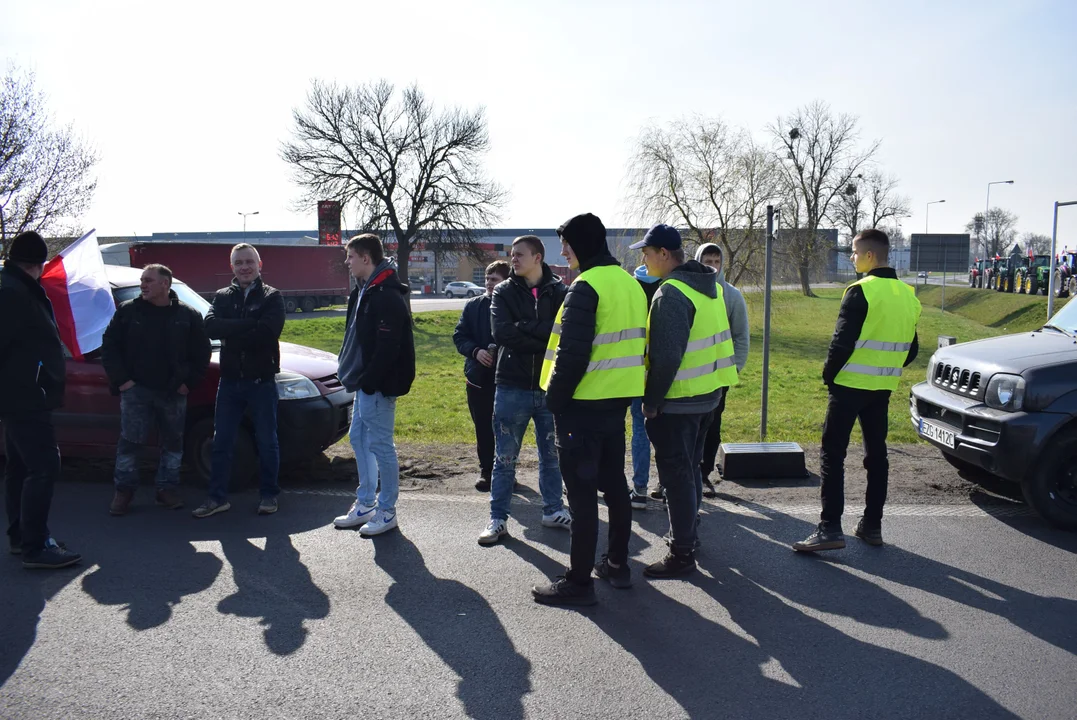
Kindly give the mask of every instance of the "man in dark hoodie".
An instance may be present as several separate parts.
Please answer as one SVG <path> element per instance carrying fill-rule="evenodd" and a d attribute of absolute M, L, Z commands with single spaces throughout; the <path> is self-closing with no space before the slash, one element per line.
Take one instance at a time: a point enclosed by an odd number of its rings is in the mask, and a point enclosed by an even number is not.
<path fill-rule="evenodd" d="M 539 460 L 539 488 L 543 504 L 542 526 L 570 530 L 572 517 L 563 504 L 562 479 L 555 446 L 553 417 L 546 405 L 545 393 L 539 385 L 542 360 L 555 320 L 568 289 L 544 261 L 544 246 L 538 236 L 526 235 L 514 239 L 511 250 L 512 271 L 509 278 L 495 288 L 491 301 L 491 317 L 493 338 L 498 347 L 494 412 L 495 454 L 492 477 L 490 521 L 478 538 L 479 545 L 494 545 L 508 533 L 507 524 L 519 452 L 528 423 L 534 421 Z"/>
<path fill-rule="evenodd" d="M 493 415 L 495 391 L 494 368 L 496 361 L 496 346 L 493 341 L 490 312 L 492 294 L 497 285 L 507 279 L 510 273 L 510 265 L 503 260 L 488 264 L 485 274 L 485 294 L 467 301 L 453 334 L 453 341 L 459 353 L 465 357 L 466 396 L 476 435 L 476 446 L 480 469 L 480 477 L 475 484 L 477 491 L 486 492 L 490 491 L 494 452 Z"/>
<path fill-rule="evenodd" d="M 372 537 L 397 527 L 396 504 L 399 488 L 399 465 L 394 439 L 396 399 L 409 393 L 415 374 L 415 355 L 411 316 L 405 298 L 411 289 L 399 279 L 393 264 L 386 258 L 379 236 L 369 233 L 353 237 L 347 246 L 346 266 L 361 285 L 353 290 L 348 301 L 345 333 L 338 359 L 338 377 L 344 387 L 355 394 L 349 439 L 356 457 L 359 483 L 354 503 L 347 513 L 334 519 L 337 528 L 360 527 L 360 534 Z"/>
<path fill-rule="evenodd" d="M 48 255 L 47 244 L 37 232 L 26 232 L 18 235 L 11 241 L 7 260 L 0 272 L 0 419 L 3 423 L 6 458 L 6 505 L 10 549 L 13 554 L 21 554 L 25 568 L 59 569 L 77 563 L 81 558 L 49 537 L 48 519 L 55 482 L 60 473 L 60 459 L 51 412 L 63 404 L 65 384 L 65 359 L 51 303 L 39 281 Z"/>
<path fill-rule="evenodd" d="M 624 472 L 626 411 L 633 398 L 643 395 L 646 327 L 645 294 L 637 281 L 622 269 L 607 247 L 605 227 L 593 213 L 573 217 L 558 229 L 568 266 L 582 272 L 570 287 L 558 316 L 543 361 L 540 383 L 547 392 L 547 405 L 554 414 L 558 454 L 573 516 L 570 568 L 562 578 L 531 590 L 537 603 L 557 605 L 588 605 L 596 603 L 591 572 L 618 588 L 631 587 L 631 574 L 627 563 L 632 511 Z M 609 514 L 608 550 L 594 565 L 598 531 L 597 491 L 602 491 Z"/>
<path fill-rule="evenodd" d="M 708 415 L 717 407 L 723 390 L 737 382 L 733 345 L 722 294 L 713 270 L 692 259 L 686 262 L 678 230 L 660 223 L 649 230 L 644 239 L 630 247 L 643 249 L 644 260 L 650 274 L 664 279 L 652 301 L 647 325 L 648 373 L 643 401 L 648 434 L 654 446 L 657 471 L 666 495 L 672 538 L 670 551 L 663 560 L 646 567 L 644 575 L 666 579 L 695 571 L 696 521 L 702 498 L 701 462 Z"/>

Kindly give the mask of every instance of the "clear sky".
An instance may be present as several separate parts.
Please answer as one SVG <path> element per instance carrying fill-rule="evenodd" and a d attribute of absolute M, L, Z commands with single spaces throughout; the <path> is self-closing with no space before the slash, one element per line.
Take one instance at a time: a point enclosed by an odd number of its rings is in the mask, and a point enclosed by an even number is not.
<path fill-rule="evenodd" d="M 105 234 L 242 229 L 239 212 L 260 212 L 247 225 L 256 230 L 315 229 L 316 208 L 294 209 L 297 192 L 278 150 L 289 132 L 291 108 L 302 104 L 313 77 L 353 85 L 384 78 L 402 85 L 417 82 L 437 104 L 487 108 L 492 144 L 487 170 L 512 193 L 501 227 L 553 227 L 577 212 L 596 212 L 610 227 L 626 224 L 623 179 L 632 142 L 644 124 L 699 112 L 750 128 L 762 139 L 768 122 L 814 99 L 860 117 L 863 139 L 882 139 L 879 165 L 899 177 L 915 213 L 902 224 L 906 233 L 924 232 L 925 202 L 946 199 L 931 208 L 931 232 L 960 232 L 973 214 L 984 209 L 988 181 L 1014 179 L 1014 186 L 993 186 L 991 202 L 1019 215 L 1018 230 L 1050 234 L 1053 201 L 1077 198 L 1077 2 L 1040 0 L 961 2 L 799 1 L 536 2 L 520 0 L 257 2 L 140 3 L 0 0 L 0 56 L 34 72 L 56 118 L 74 125 L 101 153 L 98 191 L 83 224 Z M 1059 237 L 1077 245 L 1077 206 L 1060 211 Z"/>

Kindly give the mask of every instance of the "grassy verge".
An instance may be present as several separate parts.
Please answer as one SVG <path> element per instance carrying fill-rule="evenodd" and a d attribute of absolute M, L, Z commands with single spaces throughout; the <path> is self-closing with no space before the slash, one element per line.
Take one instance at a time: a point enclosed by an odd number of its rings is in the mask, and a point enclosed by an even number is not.
<path fill-rule="evenodd" d="M 795 292 L 780 292 L 773 295 L 768 432 L 768 441 L 793 441 L 808 445 L 819 443 L 827 396 L 819 378 L 841 299 L 841 290 L 819 290 L 819 298 L 807 298 Z M 397 439 L 415 442 L 473 442 L 473 432 L 466 404 L 461 359 L 450 340 L 459 312 L 447 311 L 415 314 L 417 377 L 411 393 L 398 402 Z M 951 335 L 965 341 L 1028 329 L 1012 318 L 1027 324 L 1037 312 L 1038 299 L 1003 295 L 985 291 L 947 289 L 947 306 L 959 311 L 942 313 L 930 303 L 936 289 L 932 288 L 923 293 L 924 311 L 919 329 L 921 354 L 903 375 L 900 387 L 894 394 L 890 409 L 890 439 L 898 444 L 916 442 L 916 435 L 909 422 L 907 399 L 910 386 L 922 380 L 939 335 Z M 761 388 L 763 302 L 762 293 L 746 293 L 752 329 L 752 349 L 738 386 L 731 391 L 723 423 L 723 439 L 728 442 L 753 442 L 759 439 Z M 341 318 L 287 321 L 282 339 L 336 352 L 339 348 L 345 322 Z M 986 301 L 973 297 L 961 304 L 961 293 L 991 295 Z M 962 306 L 979 318 L 979 322 L 959 314 Z"/>
<path fill-rule="evenodd" d="M 988 290 L 947 286 L 945 293 L 945 312 L 956 314 L 988 327 L 996 328 L 1003 333 L 1014 333 L 1032 330 L 1040 327 L 1046 322 L 1048 297 L 1040 295 L 1009 294 Z M 942 303 L 942 287 L 933 285 L 922 288 L 918 296 L 924 306 L 939 308 Z M 1061 308 L 1069 299 L 1055 299 L 1055 311 Z"/>

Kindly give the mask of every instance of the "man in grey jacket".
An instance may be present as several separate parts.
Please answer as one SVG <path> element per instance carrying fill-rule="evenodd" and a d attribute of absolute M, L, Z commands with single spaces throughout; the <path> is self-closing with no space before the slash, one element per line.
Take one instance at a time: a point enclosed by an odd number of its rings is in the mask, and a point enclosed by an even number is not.
<path fill-rule="evenodd" d="M 707 418 L 717 406 L 726 387 L 736 382 L 731 343 L 724 327 L 727 323 L 715 272 L 694 260 L 686 260 L 678 230 L 662 223 L 649 230 L 644 240 L 630 247 L 642 249 L 649 274 L 663 279 L 651 303 L 648 324 L 648 374 L 642 403 L 647 433 L 655 449 L 655 460 L 660 482 L 665 490 L 671 529 L 670 553 L 661 561 L 648 566 L 643 573 L 651 578 L 671 578 L 695 571 L 694 551 L 697 545 L 697 519 L 702 489 L 700 469 Z M 698 357 L 709 349 L 714 360 Z M 689 344 L 695 328 L 698 339 Z M 691 365 L 705 359 L 703 365 Z"/>
<path fill-rule="evenodd" d="M 734 359 L 738 374 L 742 371 L 748 356 L 750 345 L 750 331 L 746 303 L 741 292 L 726 281 L 722 250 L 719 245 L 712 243 L 704 243 L 696 252 L 696 260 L 716 271 L 718 284 L 721 286 L 734 347 Z M 704 444 L 703 457 L 701 465 L 701 479 L 705 488 L 704 497 L 715 497 L 717 493 L 709 476 L 717 467 L 720 483 L 722 471 L 721 467 L 716 465 L 717 454 L 721 444 L 722 415 L 725 407 L 729 389 L 723 394 L 717 408 L 712 412 Z"/>

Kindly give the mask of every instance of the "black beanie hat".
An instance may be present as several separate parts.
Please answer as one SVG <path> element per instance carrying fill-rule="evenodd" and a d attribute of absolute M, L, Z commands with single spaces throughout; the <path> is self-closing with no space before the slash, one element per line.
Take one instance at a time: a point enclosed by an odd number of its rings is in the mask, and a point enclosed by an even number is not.
<path fill-rule="evenodd" d="M 603 255 L 610 255 L 606 240 L 606 229 L 600 219 L 593 214 L 587 213 L 573 217 L 559 227 L 557 231 L 558 235 L 562 240 L 570 245 L 574 253 L 581 264 Z"/>
<path fill-rule="evenodd" d="M 30 231 L 19 234 L 11 241 L 8 252 L 9 261 L 33 264 L 44 264 L 48 256 L 48 248 L 43 238 L 36 232 Z"/>

